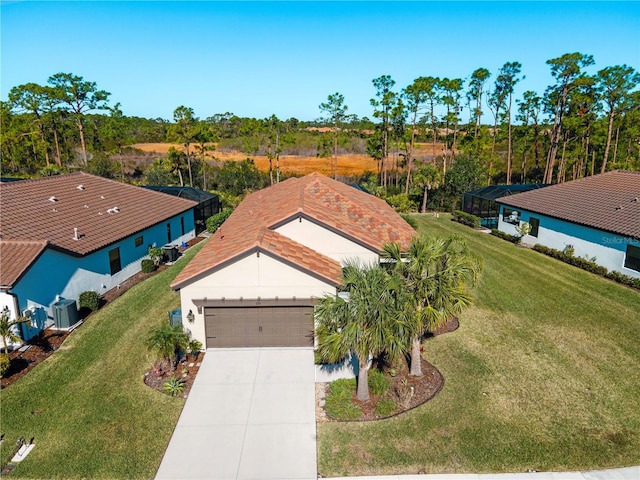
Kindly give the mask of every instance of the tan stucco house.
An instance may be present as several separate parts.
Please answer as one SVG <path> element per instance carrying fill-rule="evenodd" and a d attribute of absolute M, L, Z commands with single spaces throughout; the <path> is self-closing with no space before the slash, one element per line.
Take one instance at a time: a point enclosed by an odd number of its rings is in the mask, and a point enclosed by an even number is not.
<path fill-rule="evenodd" d="M 300 178 L 293 178 L 249 195 L 202 248 L 170 286 L 180 291 L 183 323 L 194 337 L 208 347 L 313 346 L 313 306 L 324 294 L 336 294 L 341 280 L 342 266 L 346 260 L 358 259 L 364 263 L 378 262 L 382 246 L 388 242 L 398 242 L 406 248 L 415 231 L 384 201 L 353 187 L 316 173 Z"/>

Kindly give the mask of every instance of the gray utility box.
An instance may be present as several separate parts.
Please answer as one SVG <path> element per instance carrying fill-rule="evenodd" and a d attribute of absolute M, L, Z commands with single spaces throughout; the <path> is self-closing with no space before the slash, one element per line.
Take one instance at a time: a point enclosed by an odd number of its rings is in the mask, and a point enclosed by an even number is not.
<path fill-rule="evenodd" d="M 177 247 L 172 245 L 165 245 L 161 248 L 163 248 L 164 257 L 166 262 L 172 263 L 176 261 L 177 260 L 179 256 L 179 252 Z"/>
<path fill-rule="evenodd" d="M 56 328 L 69 328 L 76 324 L 79 320 L 79 316 L 76 301 L 71 299 L 63 299 L 53 304 L 53 315 Z"/>
<path fill-rule="evenodd" d="M 169 314 L 169 319 L 171 327 L 178 325 L 182 326 L 182 312 L 181 308 L 180 308 L 172 310 Z"/>

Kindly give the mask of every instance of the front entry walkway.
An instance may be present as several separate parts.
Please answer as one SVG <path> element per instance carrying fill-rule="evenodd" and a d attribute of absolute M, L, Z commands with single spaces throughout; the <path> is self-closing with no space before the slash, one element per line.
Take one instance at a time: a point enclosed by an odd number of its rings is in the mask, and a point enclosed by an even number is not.
<path fill-rule="evenodd" d="M 208 349 L 156 476 L 156 480 L 223 479 L 282 479 L 317 479 L 314 364 L 313 350 L 309 348 L 264 348 L 260 349 Z"/>

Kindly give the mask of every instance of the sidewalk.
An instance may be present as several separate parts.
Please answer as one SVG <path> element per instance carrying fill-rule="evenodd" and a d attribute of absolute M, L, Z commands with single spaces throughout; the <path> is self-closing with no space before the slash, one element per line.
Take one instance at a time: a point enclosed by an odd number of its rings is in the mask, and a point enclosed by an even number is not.
<path fill-rule="evenodd" d="M 545 472 L 494 474 L 440 474 L 406 475 L 372 476 L 348 477 L 341 477 L 329 478 L 325 480 L 640 480 L 640 466 L 604 470 L 577 472 Z"/>

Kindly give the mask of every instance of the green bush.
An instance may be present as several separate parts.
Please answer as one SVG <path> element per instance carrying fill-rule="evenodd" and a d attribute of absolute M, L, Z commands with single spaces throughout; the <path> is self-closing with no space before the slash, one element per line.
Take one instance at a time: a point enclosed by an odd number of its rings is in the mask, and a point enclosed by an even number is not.
<path fill-rule="evenodd" d="M 417 220 L 413 216 L 403 213 L 399 214 L 410 226 L 416 230 L 418 229 L 418 225 Z"/>
<path fill-rule="evenodd" d="M 4 378 L 5 373 L 7 372 L 10 366 L 10 360 L 7 354 L 0 354 L 0 378 Z"/>
<path fill-rule="evenodd" d="M 565 248 L 565 252 L 556 249 L 550 248 L 540 244 L 536 244 L 532 249 L 544 254 L 595 274 L 600 275 L 617 282 L 640 290 L 640 278 L 634 278 L 616 271 L 609 272 L 607 268 L 599 265 L 589 259 L 580 257 L 575 257 L 572 249 Z"/>
<path fill-rule="evenodd" d="M 368 383 L 371 393 L 375 395 L 384 395 L 388 390 L 390 385 L 389 381 L 380 370 L 371 370 L 368 375 Z"/>
<path fill-rule="evenodd" d="M 325 410 L 330 417 L 340 420 L 354 420 L 361 417 L 362 413 L 361 409 L 357 406 L 353 404 L 352 400 L 356 387 L 356 379 L 340 379 L 331 383 L 329 387 L 329 393 L 325 400 Z"/>
<path fill-rule="evenodd" d="M 195 339 L 194 339 L 189 342 L 188 347 L 189 351 L 194 355 L 196 355 L 201 351 L 203 344 L 199 341 Z"/>
<path fill-rule="evenodd" d="M 159 266 L 162 261 L 162 260 L 164 253 L 162 248 L 158 247 L 150 247 L 148 250 L 148 254 L 151 260 L 153 261 L 154 265 Z"/>
<path fill-rule="evenodd" d="M 213 215 L 206 220 L 206 228 L 209 233 L 215 233 L 218 229 L 231 214 L 234 211 L 230 208 L 225 208 L 220 212 Z"/>
<path fill-rule="evenodd" d="M 181 379 L 175 377 L 171 377 L 163 384 L 163 388 L 164 392 L 172 396 L 176 396 L 183 392 L 185 387 L 185 381 Z"/>
<path fill-rule="evenodd" d="M 80 308 L 86 308 L 92 311 L 98 310 L 99 306 L 99 296 L 97 292 L 93 291 L 85 291 L 80 294 L 78 302 Z"/>
<path fill-rule="evenodd" d="M 400 213 L 404 213 L 416 210 L 416 206 L 414 202 L 409 199 L 407 195 L 403 194 L 389 195 L 385 199 L 388 204 L 393 207 L 396 211 Z"/>
<path fill-rule="evenodd" d="M 149 273 L 153 272 L 156 268 L 156 266 L 153 260 L 149 259 L 143 259 L 141 262 L 141 271 L 144 273 Z"/>
<path fill-rule="evenodd" d="M 456 210 L 453 214 L 452 219 L 455 221 L 474 228 L 481 228 L 481 218 L 474 215 L 460 210 Z"/>
<path fill-rule="evenodd" d="M 491 234 L 498 237 L 508 241 L 512 243 L 519 243 L 521 237 L 516 235 L 511 235 L 501 231 L 497 229 L 491 229 Z"/>
<path fill-rule="evenodd" d="M 397 407 L 393 400 L 387 399 L 382 399 L 376 404 L 375 411 L 376 414 L 382 416 L 387 416 L 391 414 L 396 411 Z"/>

